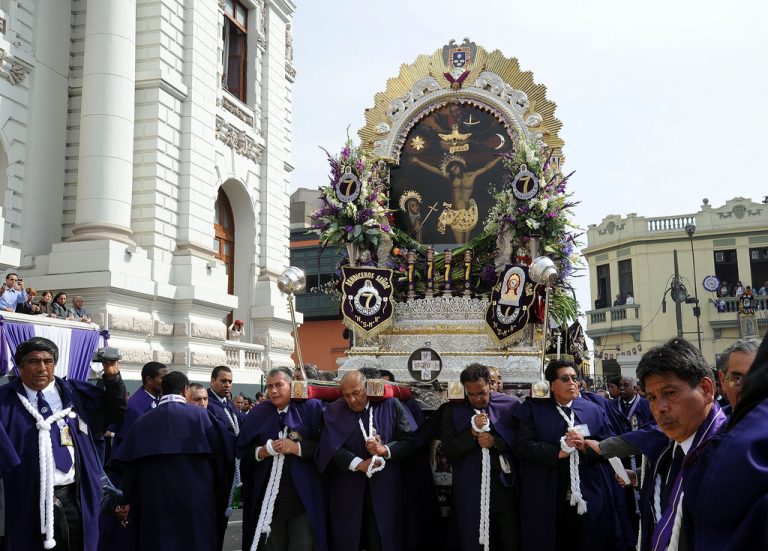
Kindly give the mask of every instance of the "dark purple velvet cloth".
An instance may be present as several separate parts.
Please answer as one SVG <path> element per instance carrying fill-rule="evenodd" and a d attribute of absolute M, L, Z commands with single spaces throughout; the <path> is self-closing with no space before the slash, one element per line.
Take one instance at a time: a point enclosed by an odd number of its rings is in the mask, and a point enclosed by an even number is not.
<path fill-rule="evenodd" d="M 768 431 L 765 426 L 768 421 L 768 399 L 749 411 L 713 448 L 708 467 L 708 475 L 702 479 L 699 491 L 699 506 L 695 512 L 696 542 L 695 549 L 703 551 L 717 551 L 751 549 L 768 549 Z"/>
<path fill-rule="evenodd" d="M 362 525 L 364 493 L 367 485 L 370 492 L 383 551 L 399 551 L 403 550 L 401 521 L 402 487 L 401 465 L 399 460 L 387 461 L 386 467 L 369 479 L 361 472 L 342 469 L 332 463 L 333 457 L 340 448 L 345 448 L 362 459 L 370 458 L 358 422 L 360 414 L 351 411 L 342 398 L 325 406 L 324 423 L 321 439 L 317 451 L 317 461 L 320 471 L 326 474 L 329 494 L 329 504 L 330 548 L 334 551 L 358 551 Z M 398 413 L 395 408 L 396 399 L 388 399 L 381 402 L 369 402 L 369 406 L 374 408 L 374 426 L 386 445 L 395 439 Z M 368 410 L 363 413 L 364 427 L 368 430 Z M 409 413 L 403 408 L 413 429 L 416 425 Z"/>
<path fill-rule="evenodd" d="M 475 450 L 460 459 L 452 461 L 453 483 L 453 502 L 463 550 L 479 550 L 480 496 L 482 465 L 482 450 L 477 445 Z M 517 399 L 498 392 L 491 392 L 487 409 L 493 431 L 503 439 L 510 451 L 502 454 L 513 469 L 513 473 L 504 475 L 501 482 L 507 486 L 515 485 L 517 476 L 516 461 L 511 450 L 515 450 L 517 435 L 514 420 L 515 411 L 522 405 Z M 451 413 L 457 434 L 470 428 L 470 420 L 475 414 L 474 408 L 467 401 L 451 405 Z"/>
<path fill-rule="evenodd" d="M 0 479 L 4 477 L 5 473 L 9 472 L 21 462 L 16 451 L 11 441 L 6 433 L 4 426 L 0 423 Z"/>
<path fill-rule="evenodd" d="M 319 441 L 322 425 L 322 413 L 323 403 L 315 398 L 300 402 L 295 400 L 289 404 L 285 419 L 285 423 L 290 432 L 298 432 L 301 437 L 302 447 L 302 455 L 309 453 L 309 457 L 298 458 L 288 454 L 283 469 L 290 469 L 291 478 L 312 525 L 316 551 L 327 551 L 326 519 L 323 490 L 321 476 L 313 459 L 307 441 Z M 268 439 L 277 439 L 282 428 L 276 407 L 268 400 L 256 405 L 246 416 L 236 443 L 236 454 L 242 460 L 241 469 L 243 504 L 243 549 L 250 549 L 261 509 L 261 501 L 272 468 L 273 458 L 269 457 L 259 462 L 254 460 L 247 461 L 243 458 L 246 453 L 253 451 L 254 446 L 264 446 Z"/>
<path fill-rule="evenodd" d="M 532 455 L 524 452 L 522 439 L 518 439 L 518 452 L 521 457 L 521 549 L 530 549 L 540 551 L 553 551 L 556 544 L 556 529 L 557 469 L 558 461 L 569 461 L 556 458 L 560 449 L 560 439 L 566 432 L 567 424 L 558 412 L 553 399 L 530 399 L 525 401 L 515 412 L 515 417 L 522 423 L 532 423 L 535 430 L 534 445 L 542 449 L 537 455 L 539 460 L 534 460 Z M 634 536 L 628 533 L 629 525 L 623 494 L 614 479 L 613 471 L 607 462 L 590 454 L 581 454 L 579 468 L 582 494 L 587 503 L 587 512 L 581 516 L 581 541 L 573 541 L 572 550 L 611 551 L 630 547 Z M 612 428 L 603 408 L 583 398 L 576 398 L 571 405 L 577 424 L 586 424 L 590 432 L 590 439 L 600 440 L 613 436 Z"/>
<path fill-rule="evenodd" d="M 2 446 L 9 455 L 12 450 L 20 461 L 15 468 L 2 467 L 4 477 L 6 534 L 4 541 L 4 549 L 16 551 L 39 551 L 43 548 L 40 527 L 39 500 L 39 467 L 38 432 L 33 418 L 21 404 L 16 393 L 25 394 L 21 380 L 17 378 L 0 388 L 0 420 L 13 450 L 8 448 L 8 442 Z M 56 384 L 65 408 L 71 405 L 77 414 L 77 419 L 65 418 L 74 442 L 80 502 L 83 517 L 84 551 L 95 551 L 98 543 L 98 522 L 101 487 L 100 479 L 101 469 L 98 456 L 91 437 L 80 429 L 80 422 L 84 423 L 97 441 L 104 428 L 104 391 L 90 383 L 78 381 L 68 381 L 56 378 Z"/>
<path fill-rule="evenodd" d="M 611 426 L 615 434 L 621 434 L 622 430 L 621 431 L 622 422 L 617 413 L 617 410 L 612 406 L 616 400 L 614 399 L 608 399 L 599 394 L 589 391 L 581 391 L 581 397 L 596 404 L 604 410 Z"/>
<path fill-rule="evenodd" d="M 123 487 L 138 529 L 136 550 L 156 549 L 166 551 L 209 551 L 219 548 L 218 534 L 225 519 L 225 512 L 232 474 L 230 468 L 234 458 L 234 439 L 204 408 L 184 403 L 170 402 L 159 406 L 137 419 L 128 431 L 121 445 L 113 456 L 112 463 L 123 467 Z"/>
<path fill-rule="evenodd" d="M 637 395 L 635 399 L 637 401 L 637 405 L 631 413 L 623 406 L 621 398 L 608 402 L 609 406 L 614 411 L 613 421 L 616 434 L 621 434 L 633 431 L 633 425 L 632 418 L 636 419 L 635 429 L 650 424 L 656 424 L 649 405 L 648 400 L 641 396 Z"/>
<path fill-rule="evenodd" d="M 655 483 L 656 477 L 665 458 L 673 450 L 674 442 L 667 438 L 665 445 L 661 437 L 663 433 L 654 427 L 622 435 L 622 437 L 640 449 L 648 456 L 644 477 L 645 483 L 641 490 L 641 532 L 642 540 L 639 547 L 640 551 L 646 551 L 652 548 L 651 539 L 655 524 L 653 510 Z M 696 450 L 691 449 L 684 459 L 682 467 L 683 517 L 681 540 L 685 542 L 685 546 L 692 546 L 695 538 L 694 524 L 700 507 L 705 505 L 700 503 L 698 498 L 700 487 L 710 472 L 708 468 L 711 452 L 715 449 L 711 444 L 717 441 L 725 430 L 725 424 L 720 430 L 704 439 Z M 715 403 L 697 432 L 697 437 L 717 414 L 721 414 L 719 405 Z"/>

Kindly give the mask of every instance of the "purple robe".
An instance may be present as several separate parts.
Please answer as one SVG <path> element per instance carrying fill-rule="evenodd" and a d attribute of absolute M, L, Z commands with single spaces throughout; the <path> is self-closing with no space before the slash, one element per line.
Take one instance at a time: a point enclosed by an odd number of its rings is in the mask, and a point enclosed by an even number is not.
<path fill-rule="evenodd" d="M 99 551 L 121 551 L 135 548 L 137 526 L 133 519 L 133 515 L 129 515 L 129 522 L 124 525 L 111 510 L 101 514 L 99 522 L 100 526 L 100 532 Z M 126 414 L 122 422 L 116 425 L 112 429 L 115 435 L 112 441 L 111 455 L 115 453 L 134 422 L 156 406 L 157 400 L 150 395 L 142 386 L 126 402 L 127 409 Z M 119 487 L 121 483 L 121 474 L 108 467 L 107 472 L 113 484 Z"/>
<path fill-rule="evenodd" d="M 708 476 L 704 477 L 699 488 L 699 502 L 701 506 L 696 509 L 694 516 L 696 550 L 713 551 L 752 549 L 768 549 L 768 433 L 765 428 L 768 417 L 768 400 L 764 400 L 745 415 L 713 446 L 708 465 Z"/>
<path fill-rule="evenodd" d="M 517 451 L 521 460 L 521 548 L 542 551 L 554 551 L 556 543 L 557 471 L 559 462 L 569 459 L 558 459 L 561 437 L 566 433 L 567 423 L 557 411 L 554 399 L 530 399 L 525 401 L 514 413 L 520 424 Z M 611 551 L 632 546 L 633 534 L 628 533 L 629 523 L 623 496 L 608 463 L 591 453 L 580 455 L 579 470 L 582 494 L 587 503 L 587 512 L 581 516 L 581 541 L 573 541 L 573 550 Z M 576 398 L 571 407 L 575 417 L 575 424 L 586 424 L 590 432 L 589 438 L 598 441 L 614 435 L 605 410 L 588 400 Z M 535 433 L 530 438 L 523 434 L 523 425 L 534 428 Z"/>
<path fill-rule="evenodd" d="M 619 434 L 624 431 L 621 430 L 622 422 L 620 418 L 618 418 L 617 410 L 612 405 L 617 401 L 613 399 L 608 399 L 599 394 L 589 391 L 581 391 L 581 397 L 598 405 L 604 410 L 614 433 Z"/>
<path fill-rule="evenodd" d="M 21 379 L 16 378 L 0 388 L 0 421 L 6 433 L 14 454 L 20 462 L 13 468 L 4 467 L 5 519 L 6 532 L 4 542 L 4 549 L 16 551 L 39 551 L 43 548 L 40 527 L 39 498 L 40 487 L 38 435 L 34 419 L 20 402 L 17 393 L 25 395 Z M 96 551 L 99 536 L 98 525 L 100 502 L 102 493 L 100 480 L 102 469 L 94 440 L 98 440 L 108 423 L 117 421 L 124 412 L 124 398 L 115 410 L 108 411 L 108 393 L 118 402 L 124 394 L 124 386 L 119 378 L 104 383 L 107 391 L 87 382 L 63 380 L 57 377 L 55 381 L 64 408 L 72 406 L 77 418 L 64 418 L 74 442 L 77 479 L 83 522 L 84 551 Z M 80 429 L 82 422 L 87 427 L 88 435 Z M 7 443 L 2 446 L 10 454 Z"/>
<path fill-rule="evenodd" d="M 137 526 L 137 550 L 188 551 L 209 551 L 221 548 L 220 533 L 225 520 L 225 512 L 232 476 L 231 467 L 234 455 L 234 439 L 205 409 L 185 403 L 169 402 L 161 405 L 143 415 L 133 423 L 113 458 L 113 464 L 124 467 L 122 485 Z"/>
<path fill-rule="evenodd" d="M 342 398 L 325 406 L 324 425 L 316 456 L 319 470 L 327 475 L 329 502 L 330 547 L 335 551 L 358 551 L 361 534 L 364 496 L 367 485 L 370 492 L 383 551 L 401 551 L 403 547 L 400 517 L 401 507 L 401 465 L 398 457 L 388 460 L 385 468 L 368 479 L 363 473 L 339 467 L 332 463 L 334 456 L 342 448 L 363 459 L 370 458 L 358 422 L 360 415 L 350 410 Z M 373 409 L 374 425 L 384 444 L 390 445 L 398 435 L 398 423 L 404 415 L 413 431 L 415 424 L 409 412 L 395 399 L 388 399 L 381 402 L 368 402 Z M 406 446 L 402 446 L 399 453 L 391 446 L 393 456 L 411 452 Z M 364 425 L 368 431 L 368 410 L 363 411 Z"/>
<path fill-rule="evenodd" d="M 704 431 L 719 415 L 723 418 L 713 426 L 719 427 L 703 438 L 697 448 L 689 450 L 682 464 L 683 516 L 683 522 L 680 536 L 681 548 L 692 548 L 696 530 L 694 523 L 700 509 L 711 504 L 702 504 L 698 498 L 701 485 L 711 472 L 708 467 L 710 455 L 714 448 L 710 444 L 719 439 L 725 428 L 725 417 L 718 404 L 714 403 L 709 413 L 698 430 L 694 442 L 698 441 Z M 654 512 L 655 480 L 661 466 L 673 449 L 674 441 L 666 438 L 666 444 L 661 437 L 662 432 L 654 428 L 621 435 L 625 439 L 647 455 L 646 468 L 643 478 L 645 482 L 641 490 L 641 541 L 638 547 L 641 551 L 652 550 L 652 537 L 656 523 Z M 662 503 L 662 512 L 667 508 Z"/>
<path fill-rule="evenodd" d="M 621 398 L 608 402 L 608 406 L 612 409 L 614 414 L 612 418 L 616 434 L 627 433 L 649 424 L 656 424 L 647 399 L 637 394 L 635 400 L 629 410 L 626 409 Z"/>
<path fill-rule="evenodd" d="M 313 528 L 315 547 L 318 551 L 327 551 L 326 522 L 323 490 L 321 477 L 313 458 L 315 443 L 319 440 L 322 426 L 322 401 L 311 399 L 303 402 L 291 401 L 284 421 L 290 433 L 295 431 L 301 436 L 302 458 L 287 454 L 283 469 L 290 469 L 290 476 Z M 256 405 L 246 417 L 237 439 L 236 452 L 241 461 L 241 476 L 243 483 L 243 548 L 250 550 L 261 509 L 263 496 L 273 464 L 273 457 L 268 457 L 261 461 L 244 458 L 246 453 L 253 453 L 256 446 L 264 446 L 268 439 L 277 439 L 282 428 L 276 407 L 268 400 Z"/>
<path fill-rule="evenodd" d="M 207 391 L 209 399 L 208 402 L 208 409 L 218 421 L 234 434 L 234 430 L 228 417 L 224 410 L 228 410 L 230 414 L 236 419 L 239 425 L 242 425 L 244 418 L 243 414 L 235 410 L 233 403 L 231 399 L 226 399 L 226 404 L 222 403 L 221 399 L 209 388 Z"/>
<path fill-rule="evenodd" d="M 453 500 L 463 551 L 479 550 L 480 495 L 482 464 L 482 449 L 474 443 L 473 450 L 459 459 L 451 461 L 453 476 Z M 497 392 L 491 392 L 487 409 L 495 439 L 501 437 L 509 450 L 502 454 L 512 468 L 512 473 L 501 476 L 501 482 L 507 487 L 516 485 L 516 462 L 511 451 L 515 448 L 517 433 L 514 424 L 514 413 L 521 404 L 516 398 Z M 451 416 L 455 433 L 463 433 L 470 429 L 470 421 L 475 412 L 473 406 L 466 402 L 453 404 L 447 413 Z"/>

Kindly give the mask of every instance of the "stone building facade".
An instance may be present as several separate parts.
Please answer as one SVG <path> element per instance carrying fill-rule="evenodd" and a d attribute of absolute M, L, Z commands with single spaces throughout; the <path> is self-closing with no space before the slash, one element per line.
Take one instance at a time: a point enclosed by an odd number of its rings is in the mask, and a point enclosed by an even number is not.
<path fill-rule="evenodd" d="M 695 344 L 701 339 L 701 351 L 713 366 L 717 355 L 749 329 L 748 318 L 740 317 L 735 288 L 737 282 L 753 288 L 754 300 L 753 328 L 759 337 L 765 334 L 768 318 L 768 199 L 760 204 L 746 198 L 737 197 L 716 208 L 706 198 L 697 212 L 661 217 L 643 217 L 632 213 L 624 217 L 609 214 L 598 225 L 590 225 L 587 232 L 588 246 L 583 252 L 588 264 L 592 301 L 587 312 L 587 333 L 594 341 L 597 374 L 633 374 L 638 362 L 644 352 L 678 334 L 677 304 L 674 298 L 674 255 L 677 250 L 679 279 L 684 291 L 679 291 L 680 327 L 684 338 Z M 706 276 L 714 276 L 727 287 L 722 291 L 709 291 L 702 285 Z M 628 293 L 633 297 L 633 304 L 615 304 L 617 294 L 625 300 Z M 697 326 L 694 307 L 697 296 L 700 313 Z M 685 227 L 696 227 L 690 236 Z"/>
<path fill-rule="evenodd" d="M 289 183 L 291 166 L 291 106 L 294 77 L 291 25 L 295 4 L 289 0 L 0 0 L 0 268 L 22 272 L 27 285 L 83 295 L 95 321 L 110 331 L 111 343 L 125 351 L 129 377 L 149 359 L 165 362 L 199 380 L 207 378 L 213 365 L 227 363 L 236 369 L 235 382 L 259 382 L 263 368 L 290 364 L 293 347 L 289 312 L 275 282 L 289 261 Z M 228 341 L 227 327 L 235 318 L 246 322 L 241 336 Z"/>

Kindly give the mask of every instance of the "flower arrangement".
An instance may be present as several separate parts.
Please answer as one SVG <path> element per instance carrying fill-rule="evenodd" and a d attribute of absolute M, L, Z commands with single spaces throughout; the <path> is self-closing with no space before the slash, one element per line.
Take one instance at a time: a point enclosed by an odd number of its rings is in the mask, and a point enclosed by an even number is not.
<path fill-rule="evenodd" d="M 330 184 L 321 188 L 322 207 L 312 212 L 312 231 L 318 234 L 323 246 L 352 244 L 363 250 L 370 250 L 380 244 L 384 237 L 393 235 L 384 178 L 379 163 L 366 156 L 361 148 L 348 139 L 340 153 L 334 156 L 327 152 L 328 160 L 331 167 Z M 342 176 L 351 173 L 360 182 L 360 191 L 354 199 L 347 202 L 340 200 L 336 191 L 336 184 Z"/>
<path fill-rule="evenodd" d="M 495 235 L 499 253 L 496 260 L 497 270 L 510 261 L 513 254 L 525 256 L 531 252 L 529 244 L 532 238 L 540 239 L 542 253 L 552 257 L 557 263 L 562 280 L 571 275 L 580 264 L 580 256 L 576 253 L 577 237 L 572 210 L 577 203 L 571 200 L 572 194 L 565 191 L 569 176 L 563 176 L 544 146 L 520 138 L 512 152 L 504 155 L 505 185 L 501 190 L 493 194 L 494 204 L 490 210 L 484 228 L 486 234 Z M 526 169 L 539 179 L 538 195 L 528 200 L 519 200 L 512 191 L 512 184 L 516 176 Z"/>

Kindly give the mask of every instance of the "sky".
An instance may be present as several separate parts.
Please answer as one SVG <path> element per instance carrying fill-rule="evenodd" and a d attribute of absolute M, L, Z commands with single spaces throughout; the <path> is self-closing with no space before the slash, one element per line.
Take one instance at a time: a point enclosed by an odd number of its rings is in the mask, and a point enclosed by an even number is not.
<path fill-rule="evenodd" d="M 714 208 L 739 195 L 760 202 L 768 192 L 764 164 L 768 157 L 768 106 L 768 63 L 764 59 L 768 51 L 768 3 L 764 0 L 717 2 L 706 0 L 586 0 L 484 1 L 422 0 L 396 1 L 299 0 L 293 26 L 296 75 L 293 111 L 293 156 L 292 191 L 299 187 L 315 188 L 328 183 L 328 165 L 321 147 L 338 152 L 348 134 L 357 140 L 357 131 L 364 126 L 364 110 L 374 105 L 374 95 L 385 89 L 387 79 L 397 76 L 401 64 L 413 62 L 419 54 L 431 54 L 452 39 L 469 38 L 489 51 L 498 49 L 507 57 L 517 58 L 523 71 L 532 71 L 535 83 L 547 86 L 547 98 L 557 104 L 555 115 L 563 124 L 565 172 L 576 171 L 568 186 L 580 203 L 576 209 L 576 221 L 583 229 L 610 214 L 656 216 L 697 212 L 706 197 Z M 581 278 L 579 296 L 583 309 L 590 309 L 586 278 Z"/>

